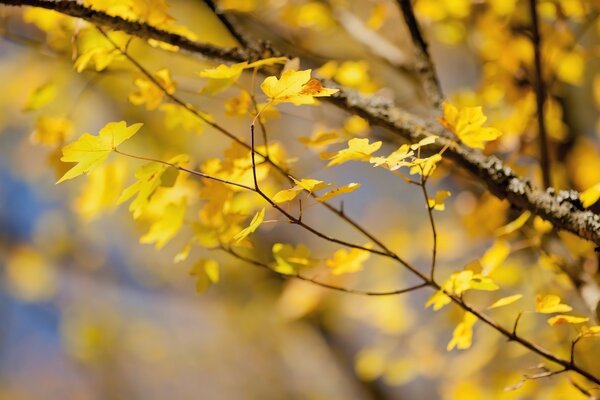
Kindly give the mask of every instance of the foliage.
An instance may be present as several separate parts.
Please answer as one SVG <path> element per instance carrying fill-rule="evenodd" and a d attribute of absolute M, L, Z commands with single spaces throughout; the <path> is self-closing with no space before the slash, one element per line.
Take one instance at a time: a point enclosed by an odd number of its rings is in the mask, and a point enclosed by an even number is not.
<path fill-rule="evenodd" d="M 5 37 L 25 45 L 35 57 L 47 57 L 30 43 L 39 42 L 55 59 L 49 70 L 15 56 L 2 61 L 2 69 L 26 71 L 7 84 L 0 123 L 6 131 L 30 129 L 28 151 L 44 146 L 59 186 L 52 190 L 67 198 L 83 224 L 98 224 L 101 216 L 116 211 L 103 219 L 154 246 L 161 261 L 156 286 L 188 274 L 185 286 L 221 299 L 244 297 L 249 315 L 274 313 L 328 335 L 353 339 L 354 375 L 366 384 L 401 392 L 408 385 L 423 385 L 423 379 L 435 380 L 435 396 L 450 399 L 489 398 L 594 398 L 600 394 L 599 335 L 600 285 L 597 243 L 565 225 L 584 217 L 599 227 L 600 171 L 599 125 L 577 109 L 593 107 L 577 99 L 584 93 L 600 107 L 600 79 L 590 62 L 596 56 L 597 36 L 583 40 L 597 22 L 598 3 L 579 1 L 479 1 L 459 0 L 375 1 L 362 8 L 347 2 L 206 1 L 206 6 L 166 0 L 110 0 L 76 5 L 102 14 L 103 22 L 49 4 L 10 11 L 23 16 L 16 34 L 4 29 Z M 10 294 L 29 302 L 50 301 L 58 281 L 40 249 L 20 245 L 8 252 L 5 273 Z M 95 321 L 65 313 L 63 335 L 74 358 L 93 366 L 119 340 L 94 327 Z M 551 184 L 547 191 L 565 206 L 549 212 L 542 198 L 504 198 L 505 187 L 523 195 L 529 187 Z M 247 18 L 269 27 L 286 54 L 245 32 Z M 513 180 L 486 181 L 498 172 L 514 174 Z M 443 87 L 458 88 L 443 96 L 435 69 L 444 77 Z M 450 61 L 450 54 L 469 54 L 463 62 Z M 56 265 L 70 251 L 56 250 Z M 171 259 L 188 270 L 170 270 Z M 118 208 L 127 201 L 131 217 Z M 202 21 L 211 29 L 191 29 Z M 184 44 L 194 43 L 196 51 L 185 51 Z M 431 56 L 422 34 L 433 44 Z M 462 78 L 468 68 L 481 71 Z M 401 9 L 407 26 L 399 27 Z M 367 47 L 357 52 L 355 42 Z M 52 181 L 46 174 L 37 181 Z M 419 25 L 408 15 L 414 11 Z"/>

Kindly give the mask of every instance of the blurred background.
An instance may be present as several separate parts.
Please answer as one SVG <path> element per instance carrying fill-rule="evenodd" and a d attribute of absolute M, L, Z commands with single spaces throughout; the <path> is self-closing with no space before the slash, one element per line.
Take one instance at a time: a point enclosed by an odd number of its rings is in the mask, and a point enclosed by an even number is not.
<path fill-rule="evenodd" d="M 486 327 L 477 325 L 471 350 L 447 352 L 445 347 L 462 315 L 458 308 L 436 313 L 422 307 L 432 293 L 428 289 L 403 296 L 372 298 L 333 292 L 296 280 L 286 280 L 217 251 L 194 248 L 186 261 L 172 262 L 189 240 L 191 229 L 184 229 L 160 251 L 138 240 L 148 229 L 148 221 L 133 220 L 125 205 L 116 206 L 118 190 L 107 191 L 107 185 L 128 186 L 140 161 L 111 157 L 114 177 L 110 182 L 91 177 L 55 184 L 69 167 L 59 161 L 62 146 L 86 132 L 95 133 L 109 121 L 144 122 L 143 132 L 126 145 L 134 154 L 166 158 L 184 151 L 197 163 L 220 156 L 231 144 L 209 126 L 175 126 L 164 122 L 164 113 L 133 105 L 128 99 L 139 76 L 123 58 L 104 69 L 75 72 L 72 58 L 81 50 L 71 36 L 83 23 L 27 9 L 0 7 L 0 399 L 485 399 L 586 399 L 567 375 L 528 382 L 515 391 L 503 391 L 541 361 Z M 414 7 L 430 47 L 445 94 L 459 105 L 483 105 L 492 125 L 502 130 L 505 136 L 488 147 L 521 174 L 539 184 L 534 99 L 531 83 L 532 50 L 524 30 L 528 23 L 526 1 L 417 0 Z M 415 73 L 412 43 L 394 0 L 346 1 L 222 0 L 222 6 L 249 35 L 270 41 L 284 53 L 300 56 L 302 67 L 367 95 L 381 96 L 424 118 L 434 117 Z M 333 182 L 361 182 L 361 189 L 343 198 L 344 211 L 379 236 L 404 258 L 426 269 L 430 258 L 431 236 L 421 193 L 397 177 L 358 163 L 328 170 L 318 154 L 325 148 L 306 144 L 321 133 L 335 130 L 339 137 L 367 137 L 383 141 L 387 154 L 398 147 L 398 139 L 325 103 L 318 107 L 279 106 L 279 117 L 267 120 L 270 139 L 283 144 L 295 175 Z M 588 0 L 540 1 L 549 94 L 546 116 L 555 161 L 552 173 L 556 187 L 583 190 L 600 181 L 600 136 L 597 123 L 600 94 L 597 4 Z M 436 214 L 439 238 L 439 277 L 445 277 L 482 255 L 496 241 L 495 231 L 520 215 L 507 204 L 490 196 L 482 186 L 450 164 L 443 164 L 432 179 L 430 191 L 451 190 L 445 211 Z M 591 315 L 559 263 L 568 261 L 595 274 L 599 265 L 591 244 L 561 232 L 565 250 L 548 255 L 541 245 L 545 229 L 533 226 L 508 238 L 513 250 L 494 278 L 506 293 L 524 293 L 523 310 L 528 310 L 539 291 L 560 293 L 580 314 Z M 179 95 L 240 136 L 248 135 L 249 116 L 232 116 L 223 105 L 240 92 L 237 86 L 212 96 L 200 92 L 206 82 L 197 73 L 218 64 L 134 40 L 128 50 L 152 72 L 168 66 Z M 176 22 L 197 40 L 230 47 L 236 44 L 203 1 L 139 1 L 122 3 L 132 9 L 145 2 L 141 18 L 158 25 Z M 388 261 L 371 257 L 362 271 L 338 277 L 318 270 L 315 276 L 346 287 L 389 291 L 416 283 L 412 276 Z M 307 243 L 316 258 L 325 258 L 338 249 L 291 226 L 273 214 L 254 236 L 252 254 L 269 262 L 273 242 Z M 522 334 L 565 356 L 572 327 L 548 328 L 544 319 L 528 315 L 519 323 Z M 306 220 L 357 243 L 365 239 L 317 206 L 303 210 Z M 220 262 L 220 281 L 200 294 L 190 268 L 197 257 L 209 257 Z M 581 363 L 598 373 L 598 341 L 580 342 Z M 493 316 L 509 327 L 519 310 L 506 308 Z M 483 292 L 472 296 L 473 304 L 486 305 L 499 296 Z M 200 191 L 200 183 L 180 175 L 192 191 Z M 250 73 L 241 77 L 240 86 L 253 85 Z M 109 1 L 90 1 L 86 4 L 102 9 Z"/>

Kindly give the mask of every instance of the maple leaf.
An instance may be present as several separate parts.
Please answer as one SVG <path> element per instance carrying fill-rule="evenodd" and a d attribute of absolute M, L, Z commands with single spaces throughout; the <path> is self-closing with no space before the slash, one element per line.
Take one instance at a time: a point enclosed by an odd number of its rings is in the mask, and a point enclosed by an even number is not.
<path fill-rule="evenodd" d="M 311 69 L 300 71 L 290 70 L 284 71 L 279 79 L 274 76 L 270 76 L 265 79 L 261 85 L 261 89 L 269 98 L 271 104 L 276 104 L 284 102 L 289 102 L 295 105 L 310 104 L 315 104 L 315 97 L 324 97 L 338 92 L 338 89 L 325 88 L 317 79 L 311 79 Z"/>
<path fill-rule="evenodd" d="M 61 161 L 66 162 L 76 162 L 77 164 L 64 174 L 57 183 L 74 178 L 84 173 L 88 173 L 96 168 L 106 160 L 112 151 L 116 149 L 120 144 L 131 137 L 142 127 L 143 123 L 137 123 L 127 127 L 126 121 L 108 123 L 102 128 L 97 136 L 85 133 L 76 141 L 64 147 Z"/>
<path fill-rule="evenodd" d="M 483 149 L 486 142 L 494 140 L 501 136 L 502 132 L 494 128 L 482 126 L 486 122 L 487 118 L 483 113 L 481 107 L 466 107 L 459 109 L 447 102 L 443 103 L 444 116 L 438 120 L 442 125 L 457 135 L 460 140 L 466 145 L 470 147 Z"/>

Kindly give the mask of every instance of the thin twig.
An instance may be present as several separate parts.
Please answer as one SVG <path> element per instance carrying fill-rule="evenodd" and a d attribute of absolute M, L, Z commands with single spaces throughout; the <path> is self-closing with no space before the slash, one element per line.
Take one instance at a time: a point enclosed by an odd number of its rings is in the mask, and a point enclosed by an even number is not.
<path fill-rule="evenodd" d="M 534 49 L 535 79 L 535 88 L 539 142 L 540 159 L 542 174 L 543 184 L 546 188 L 551 187 L 550 163 L 547 132 L 545 123 L 544 106 L 546 96 L 542 70 L 541 39 L 539 28 L 539 22 L 536 4 L 537 0 L 529 0 L 529 5 L 531 17 L 531 21 L 532 41 Z"/>
<path fill-rule="evenodd" d="M 398 295 L 414 291 L 429 286 L 426 282 L 405 288 L 388 291 L 368 291 L 342 287 L 319 281 L 302 275 L 297 273 L 293 274 L 285 274 L 275 270 L 267 264 L 242 255 L 234 251 L 233 249 L 221 246 L 221 249 L 227 253 L 238 259 L 253 265 L 266 269 L 275 274 L 276 274 L 285 279 L 296 279 L 311 283 L 324 288 L 332 290 L 351 294 L 369 296 L 389 296 Z"/>

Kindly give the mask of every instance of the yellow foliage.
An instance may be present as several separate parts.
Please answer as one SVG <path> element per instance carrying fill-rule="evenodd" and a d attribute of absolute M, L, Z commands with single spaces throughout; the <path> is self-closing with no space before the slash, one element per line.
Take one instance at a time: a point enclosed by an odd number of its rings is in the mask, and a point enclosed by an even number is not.
<path fill-rule="evenodd" d="M 125 121 L 108 123 L 100 131 L 98 137 L 87 133 L 83 134 L 78 140 L 64 147 L 61 161 L 66 162 L 78 163 L 68 171 L 59 179 L 57 183 L 74 178 L 82 174 L 90 172 L 102 164 L 117 147 L 126 140 L 130 138 L 144 125 L 139 122 L 128 127 Z"/>
<path fill-rule="evenodd" d="M 337 275 L 352 273 L 362 270 L 364 262 L 369 258 L 370 254 L 368 251 L 353 248 L 349 250 L 340 249 L 335 252 L 332 257 L 325 261 L 326 265 L 331 268 L 332 274 Z"/>
<path fill-rule="evenodd" d="M 271 104 L 278 104 L 284 102 L 289 102 L 295 105 L 310 104 L 315 104 L 315 97 L 320 97 L 329 96 L 337 92 L 339 89 L 324 88 L 318 80 L 311 78 L 311 69 L 302 71 L 288 70 L 284 71 L 279 79 L 274 76 L 267 77 L 261 85 L 262 91 L 266 94 L 269 99 Z"/>
<path fill-rule="evenodd" d="M 549 294 L 547 295 L 538 295 L 536 298 L 536 312 L 541 313 L 547 314 L 552 313 L 556 313 L 569 312 L 573 308 L 566 304 L 561 304 L 560 301 L 561 301 L 560 297 L 556 295 Z"/>
<path fill-rule="evenodd" d="M 488 118 L 483 114 L 481 107 L 464 107 L 459 109 L 447 102 L 444 102 L 443 107 L 444 113 L 443 117 L 439 120 L 442 125 L 457 135 L 460 140 L 469 147 L 479 148 L 483 149 L 486 142 L 495 140 L 503 134 L 496 128 L 482 127 Z"/>
<path fill-rule="evenodd" d="M 473 313 L 466 312 L 463 317 L 463 320 L 458 324 L 453 333 L 453 337 L 447 346 L 447 350 L 449 351 L 455 348 L 463 350 L 471 347 L 473 332 L 473 325 L 477 322 L 477 318 Z"/>

